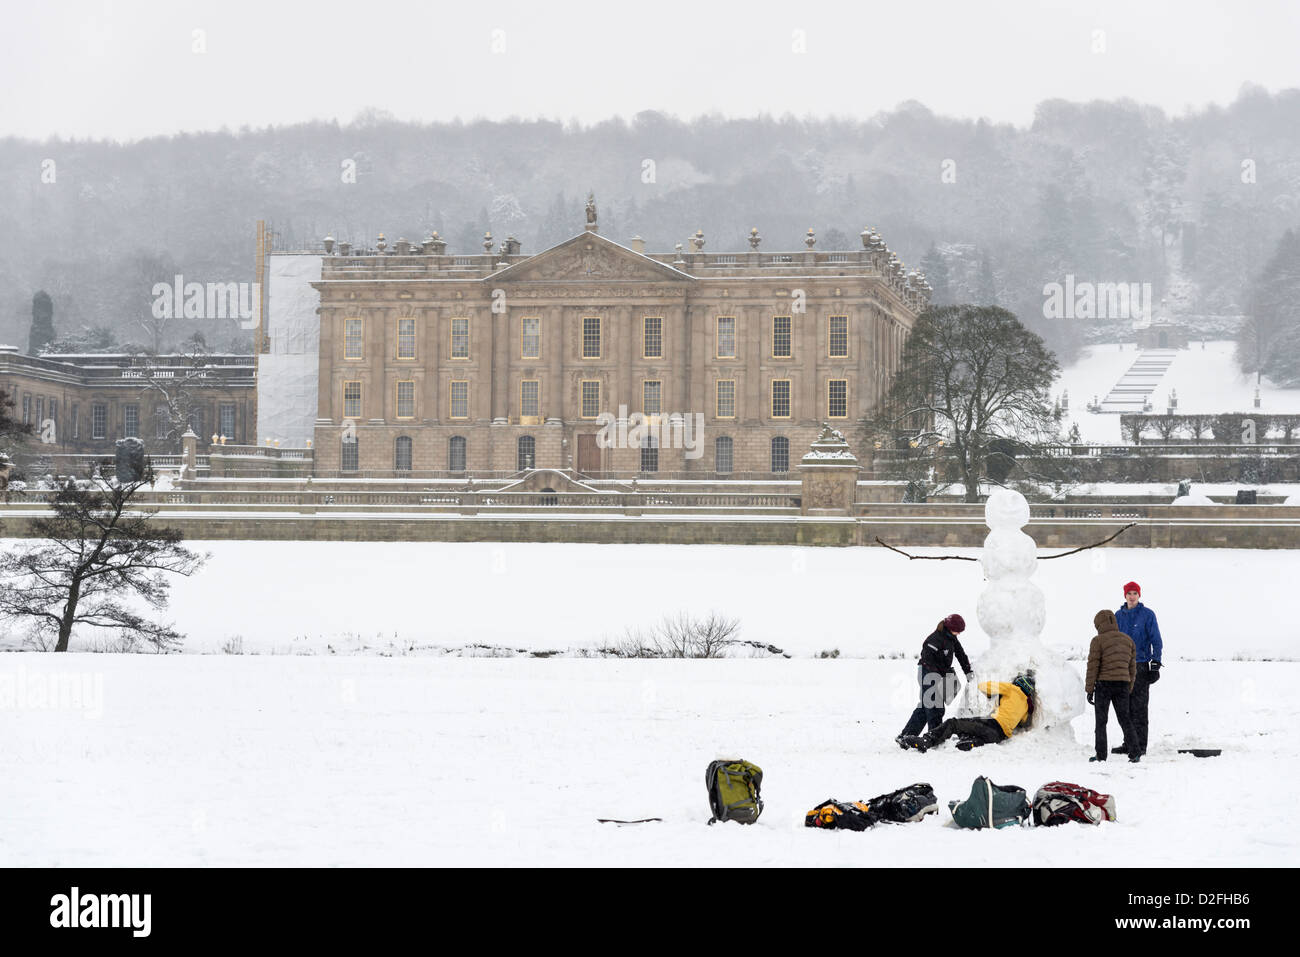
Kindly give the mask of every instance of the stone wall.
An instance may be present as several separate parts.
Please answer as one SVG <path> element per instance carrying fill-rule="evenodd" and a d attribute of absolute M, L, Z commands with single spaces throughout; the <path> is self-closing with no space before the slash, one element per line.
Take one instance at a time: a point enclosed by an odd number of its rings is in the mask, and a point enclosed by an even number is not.
<path fill-rule="evenodd" d="M 931 546 L 979 549 L 988 533 L 981 507 L 974 506 L 966 519 L 956 517 L 941 521 L 893 520 L 876 517 L 856 519 L 820 519 L 794 518 L 741 520 L 709 515 L 706 520 L 657 515 L 653 516 L 580 520 L 530 516 L 473 517 L 372 516 L 356 518 L 322 515 L 254 514 L 237 518 L 167 518 L 165 523 L 194 540 L 276 540 L 625 543 L 846 546 L 876 547 L 876 537 L 900 548 Z M 1260 507 L 1253 512 L 1257 518 L 1242 518 L 1229 523 L 1196 523 L 1195 517 L 1207 517 L 1208 509 L 1180 509 L 1187 521 L 1172 515 L 1151 520 L 1125 531 L 1114 547 L 1300 549 L 1300 516 L 1284 520 L 1269 519 L 1276 507 Z M 1126 524 L 1123 520 L 1033 519 L 1026 530 L 1041 547 L 1066 549 L 1096 543 Z M 6 535 L 29 538 L 33 514 L 11 515 L 5 518 Z"/>

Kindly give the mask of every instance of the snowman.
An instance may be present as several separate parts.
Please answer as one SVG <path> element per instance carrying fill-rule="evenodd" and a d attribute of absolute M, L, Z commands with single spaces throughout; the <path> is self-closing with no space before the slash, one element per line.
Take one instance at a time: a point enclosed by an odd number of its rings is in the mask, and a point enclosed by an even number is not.
<path fill-rule="evenodd" d="M 978 681 L 1011 682 L 1018 675 L 1032 670 L 1036 687 L 1032 728 L 1037 729 L 1053 727 L 1068 729 L 1069 721 L 1084 712 L 1085 702 L 1082 679 L 1060 654 L 1046 647 L 1041 637 L 1047 619 L 1043 592 L 1030 580 L 1037 568 L 1036 543 L 1022 529 L 1030 520 L 1030 508 L 1024 496 L 1010 489 L 994 489 L 986 502 L 985 519 L 990 531 L 984 542 L 981 564 L 987 584 L 977 601 L 977 620 L 990 639 L 990 648 L 974 663 Z M 989 710 L 988 699 L 968 684 L 958 710 L 959 715 L 984 714 Z"/>

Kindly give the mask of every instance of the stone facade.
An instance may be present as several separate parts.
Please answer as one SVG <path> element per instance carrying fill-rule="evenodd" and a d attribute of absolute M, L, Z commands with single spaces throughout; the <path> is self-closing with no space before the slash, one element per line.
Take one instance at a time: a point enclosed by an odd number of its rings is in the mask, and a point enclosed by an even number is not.
<path fill-rule="evenodd" d="M 15 404 L 11 414 L 33 426 L 34 434 L 27 444 L 27 453 L 58 454 L 112 454 L 117 440 L 135 432 L 152 454 L 180 453 L 179 434 L 160 436 L 154 408 L 166 401 L 158 391 L 183 380 L 190 399 L 186 406 L 193 412 L 192 426 L 200 435 L 200 447 L 206 449 L 211 434 L 227 423 L 230 443 L 242 443 L 254 436 L 254 356 L 222 355 L 207 356 L 197 374 L 192 360 L 186 356 L 142 357 L 124 354 L 103 354 L 31 356 L 20 354 L 15 347 L 0 347 L 0 386 Z"/>
<path fill-rule="evenodd" d="M 1175 322 L 1162 321 L 1135 329 L 1136 344 L 1139 349 L 1189 349 L 1189 331 L 1184 325 Z"/>
<path fill-rule="evenodd" d="M 608 240 L 589 222 L 584 233 L 536 255 L 524 256 L 513 243 L 486 255 L 450 256 L 435 237 L 414 248 L 404 241 L 365 255 L 342 255 L 329 240 L 319 283 L 321 324 L 318 411 L 313 444 L 317 475 L 353 471 L 377 476 L 400 471 L 515 471 L 526 465 L 600 475 L 640 472 L 762 474 L 793 472 L 825 420 L 847 428 L 876 407 L 898 362 L 903 342 L 929 295 L 923 276 L 907 273 L 875 233 L 865 230 L 860 251 L 815 252 L 811 235 L 804 251 L 781 253 L 750 253 L 704 254 L 698 233 L 689 252 L 653 256 Z M 643 449 L 637 426 L 641 413 L 661 429 L 657 455 Z M 617 434 L 620 413 L 627 441 L 609 446 L 602 436 Z M 668 428 L 672 413 L 688 416 L 688 429 Z"/>

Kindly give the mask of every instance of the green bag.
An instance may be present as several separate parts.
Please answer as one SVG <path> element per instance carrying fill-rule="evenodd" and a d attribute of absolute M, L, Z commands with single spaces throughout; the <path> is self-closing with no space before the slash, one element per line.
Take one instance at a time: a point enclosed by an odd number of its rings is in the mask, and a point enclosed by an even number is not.
<path fill-rule="evenodd" d="M 1014 786 L 998 786 L 985 776 L 979 776 L 973 783 L 970 796 L 963 802 L 951 801 L 949 806 L 954 822 L 962 828 L 998 828 L 1023 825 L 1030 815 L 1030 806 L 1024 789 Z"/>
<path fill-rule="evenodd" d="M 706 783 L 712 814 L 709 824 L 719 821 L 736 821 L 742 824 L 752 824 L 757 820 L 763 808 L 760 792 L 763 774 L 762 769 L 753 763 L 737 759 L 711 761 L 706 772 Z"/>

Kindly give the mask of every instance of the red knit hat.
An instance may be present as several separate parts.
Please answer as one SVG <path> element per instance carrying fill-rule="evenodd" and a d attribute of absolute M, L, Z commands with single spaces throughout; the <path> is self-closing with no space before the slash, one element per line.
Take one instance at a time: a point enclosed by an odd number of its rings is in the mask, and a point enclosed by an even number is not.
<path fill-rule="evenodd" d="M 942 624 L 951 632 L 955 634 L 964 631 L 966 626 L 963 618 L 959 614 L 953 613 L 943 619 Z"/>
<path fill-rule="evenodd" d="M 1140 587 L 1137 582 L 1130 581 L 1124 585 L 1124 593 L 1126 594 L 1131 591 L 1137 592 L 1140 597 L 1141 591 Z"/>

